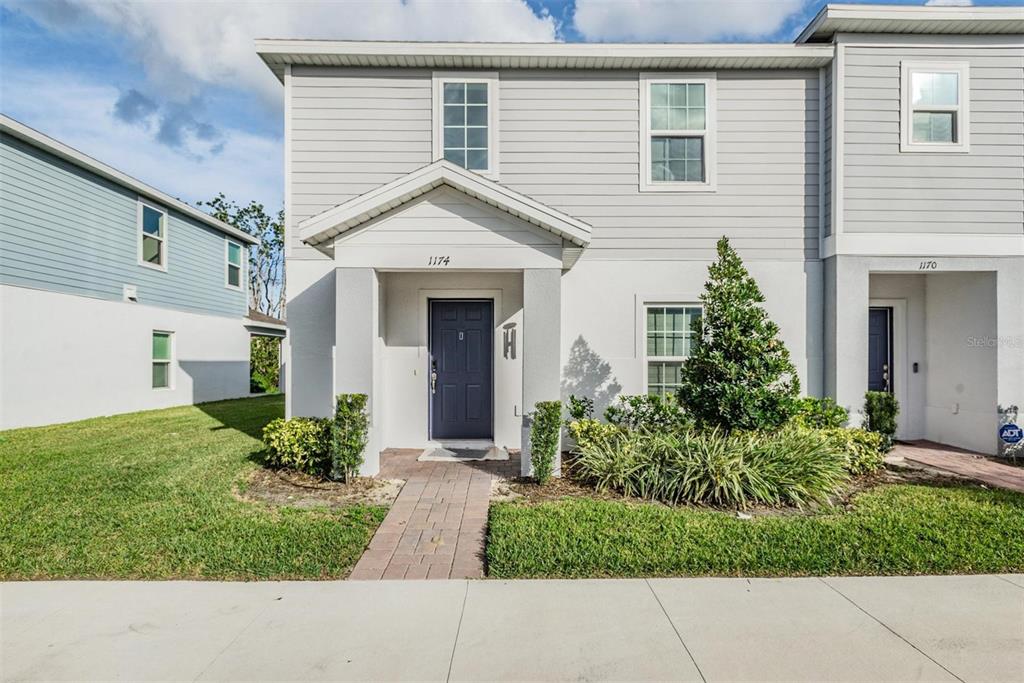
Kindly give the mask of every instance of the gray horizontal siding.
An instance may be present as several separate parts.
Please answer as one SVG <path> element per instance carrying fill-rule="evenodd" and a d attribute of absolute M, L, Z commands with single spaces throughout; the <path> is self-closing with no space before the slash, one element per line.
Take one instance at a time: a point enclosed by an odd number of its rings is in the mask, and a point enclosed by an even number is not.
<path fill-rule="evenodd" d="M 1020 234 L 1024 231 L 1024 50 L 1017 48 L 919 48 L 907 47 L 847 47 L 845 60 L 844 205 L 844 231 L 860 233 L 985 233 Z M 900 152 L 900 61 L 931 59 L 938 61 L 967 61 L 970 66 L 970 152 L 965 154 L 909 153 Z"/>
<path fill-rule="evenodd" d="M 805 259 L 817 256 L 818 204 L 818 71 L 722 71 L 718 73 L 718 191 L 713 193 L 639 193 L 639 74 L 635 72 L 578 72 L 513 70 L 500 72 L 500 183 L 590 223 L 595 231 L 585 258 L 704 259 L 713 253 L 715 239 L 728 234 L 749 258 Z M 431 73 L 426 70 L 382 70 L 304 67 L 292 69 L 292 225 L 431 162 Z M 294 255 L 318 255 L 291 235 Z"/>
<path fill-rule="evenodd" d="M 822 102 L 823 106 L 823 119 L 824 125 L 823 136 L 824 146 L 823 153 L 822 184 L 824 189 L 822 207 L 823 213 L 822 217 L 823 235 L 828 236 L 832 234 L 832 223 L 831 219 L 832 209 L 832 132 L 833 128 L 832 115 L 833 108 L 832 103 L 833 92 L 832 85 L 832 69 L 829 67 L 824 70 L 824 77 L 822 86 L 824 90 Z"/>
<path fill-rule="evenodd" d="M 137 194 L 8 135 L 0 135 L 0 283 L 120 301 L 124 284 L 136 285 L 140 302 L 194 312 L 241 316 L 247 312 L 246 293 L 225 287 L 225 235 L 176 212 L 168 211 L 168 270 L 164 273 L 138 264 Z"/>

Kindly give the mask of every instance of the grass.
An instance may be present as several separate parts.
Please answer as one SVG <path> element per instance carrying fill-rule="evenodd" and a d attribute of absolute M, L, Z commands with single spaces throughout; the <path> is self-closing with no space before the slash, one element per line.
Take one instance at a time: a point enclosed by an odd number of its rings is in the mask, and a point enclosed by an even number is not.
<path fill-rule="evenodd" d="M 76 578 L 311 579 L 343 577 L 358 558 L 386 511 L 379 507 L 304 510 L 272 507 L 240 501 L 232 495 L 235 487 L 243 484 L 262 445 L 258 437 L 264 424 L 283 413 L 282 395 L 129 414 L 48 427 L 0 432 L 0 579 Z"/>
<path fill-rule="evenodd" d="M 535 505 L 505 502 L 491 507 L 488 549 L 489 575 L 496 578 L 569 577 L 869 575 L 1024 572 L 1024 494 L 965 486 L 896 485 L 877 486 L 856 496 L 853 511 L 834 510 L 811 515 L 759 516 L 747 521 L 725 512 L 591 499 L 571 499 Z"/>

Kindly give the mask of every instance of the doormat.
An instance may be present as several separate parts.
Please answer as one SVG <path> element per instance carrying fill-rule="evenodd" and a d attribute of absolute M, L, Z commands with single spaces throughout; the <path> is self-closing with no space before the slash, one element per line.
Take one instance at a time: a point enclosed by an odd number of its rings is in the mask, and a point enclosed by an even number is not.
<path fill-rule="evenodd" d="M 509 455 L 506 449 L 498 447 L 491 447 L 486 449 L 462 449 L 428 448 L 423 451 L 416 460 L 421 461 L 454 462 L 479 461 L 504 461 L 509 459 Z"/>

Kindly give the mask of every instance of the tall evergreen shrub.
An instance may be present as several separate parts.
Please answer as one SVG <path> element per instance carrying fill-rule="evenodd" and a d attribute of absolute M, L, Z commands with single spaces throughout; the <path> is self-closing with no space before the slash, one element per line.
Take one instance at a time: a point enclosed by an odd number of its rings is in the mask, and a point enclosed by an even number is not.
<path fill-rule="evenodd" d="M 779 338 L 779 329 L 761 306 L 766 299 L 725 236 L 717 244 L 718 260 L 709 267 L 709 277 L 701 298 L 703 309 L 701 334 L 697 335 L 692 354 L 683 365 L 682 383 L 677 395 L 687 411 L 701 426 L 748 430 L 777 428 L 787 422 L 798 410 L 799 381 L 787 349 Z"/>
<path fill-rule="evenodd" d="M 331 428 L 331 454 L 332 458 L 331 479 L 348 482 L 357 475 L 363 460 L 363 453 L 368 441 L 368 415 L 366 410 L 367 394 L 339 394 L 336 398 L 336 409 Z"/>

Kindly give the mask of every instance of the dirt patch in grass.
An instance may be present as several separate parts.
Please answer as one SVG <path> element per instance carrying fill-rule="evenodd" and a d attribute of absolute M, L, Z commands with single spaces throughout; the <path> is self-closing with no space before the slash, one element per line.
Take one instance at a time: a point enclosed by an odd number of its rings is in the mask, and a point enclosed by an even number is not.
<path fill-rule="evenodd" d="M 273 470 L 261 467 L 254 471 L 236 496 L 242 500 L 296 508 L 308 508 L 323 507 L 336 508 L 357 505 L 391 506 L 404 484 L 404 480 L 359 477 L 346 484 L 287 470 Z"/>

